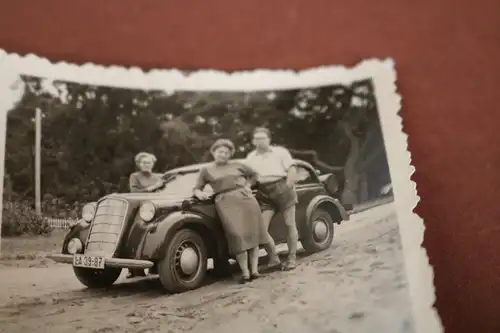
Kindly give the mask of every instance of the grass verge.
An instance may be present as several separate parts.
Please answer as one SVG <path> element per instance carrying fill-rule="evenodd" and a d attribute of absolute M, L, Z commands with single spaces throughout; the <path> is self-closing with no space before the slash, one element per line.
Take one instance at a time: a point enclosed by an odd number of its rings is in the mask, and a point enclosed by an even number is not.
<path fill-rule="evenodd" d="M 34 236 L 2 237 L 0 247 L 0 260 L 4 261 L 7 260 L 33 260 L 41 258 L 44 258 L 47 252 L 60 252 L 64 237 L 67 231 L 63 230 L 53 230 L 51 234 L 47 236 Z"/>

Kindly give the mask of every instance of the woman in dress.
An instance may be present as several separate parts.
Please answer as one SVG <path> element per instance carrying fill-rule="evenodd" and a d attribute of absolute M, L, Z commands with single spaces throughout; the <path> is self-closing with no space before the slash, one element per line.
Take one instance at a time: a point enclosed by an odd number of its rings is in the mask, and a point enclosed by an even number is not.
<path fill-rule="evenodd" d="M 156 157 L 152 154 L 144 152 L 140 152 L 135 157 L 135 163 L 139 171 L 131 174 L 129 180 L 130 192 L 140 193 L 153 192 L 161 187 L 164 183 L 162 179 L 161 174 L 155 173 L 152 171 L 156 162 Z M 131 278 L 139 276 L 146 276 L 144 269 L 130 269 L 127 278 Z"/>
<path fill-rule="evenodd" d="M 202 191 L 207 184 L 212 187 L 216 209 L 228 242 L 229 254 L 235 256 L 242 272 L 241 283 L 246 283 L 261 276 L 258 271 L 259 245 L 267 240 L 267 233 L 264 227 L 260 206 L 252 193 L 248 184 L 254 182 L 257 176 L 254 170 L 244 164 L 229 160 L 235 152 L 234 144 L 229 140 L 225 139 L 219 139 L 212 146 L 210 150 L 215 160 L 212 164 L 200 170 L 199 177 L 194 190 L 194 195 L 201 200 L 205 200 L 212 196 Z"/>

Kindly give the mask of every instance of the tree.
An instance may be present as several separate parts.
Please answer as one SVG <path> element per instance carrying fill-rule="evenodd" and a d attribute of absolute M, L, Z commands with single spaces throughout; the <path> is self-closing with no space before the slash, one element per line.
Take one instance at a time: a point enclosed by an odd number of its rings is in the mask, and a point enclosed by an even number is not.
<path fill-rule="evenodd" d="M 314 125 L 308 134 L 316 137 L 318 142 L 322 138 L 327 144 L 319 148 L 322 155 L 331 156 L 330 163 L 343 166 L 341 173 L 339 168 L 324 162 L 316 164 L 323 170 L 333 172 L 344 182 L 342 200 L 346 203 L 356 204 L 358 200 L 359 170 L 355 168 L 361 156 L 361 145 L 366 138 L 366 128 L 372 123 L 378 123 L 377 113 L 373 88 L 371 81 L 355 82 L 349 86 L 338 86 L 323 88 L 316 88 L 301 91 L 297 97 L 296 111 L 297 117 L 301 118 Z M 322 131 L 313 132 L 315 128 Z"/>
<path fill-rule="evenodd" d="M 346 185 L 343 189 L 343 200 L 355 203 L 360 199 L 359 184 L 374 162 L 366 158 L 373 148 L 366 144 L 367 134 L 379 129 L 375 99 L 371 82 L 367 80 L 347 85 L 338 85 L 299 90 L 240 92 L 145 91 L 87 85 L 60 81 L 50 82 L 31 77 L 23 77 L 26 87 L 23 98 L 8 115 L 6 167 L 13 192 L 23 198 L 31 198 L 33 189 L 33 108 L 40 107 L 43 112 L 42 169 L 42 190 L 65 204 L 93 200 L 109 192 L 128 190 L 128 175 L 135 170 L 134 155 L 142 150 L 157 155 L 157 170 L 164 171 L 177 166 L 210 160 L 208 149 L 214 140 L 221 137 L 230 138 L 237 147 L 236 157 L 243 157 L 251 148 L 251 132 L 257 126 L 266 126 L 272 131 L 274 143 L 288 147 L 294 156 L 308 161 L 323 172 L 334 173 Z"/>

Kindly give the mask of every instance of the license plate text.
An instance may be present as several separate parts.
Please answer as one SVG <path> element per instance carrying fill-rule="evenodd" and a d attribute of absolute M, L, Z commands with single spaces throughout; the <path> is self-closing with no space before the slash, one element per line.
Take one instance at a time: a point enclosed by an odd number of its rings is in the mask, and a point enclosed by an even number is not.
<path fill-rule="evenodd" d="M 105 258 L 97 256 L 75 255 L 74 254 L 73 261 L 73 266 L 78 267 L 90 268 L 97 269 L 104 269 L 105 267 Z"/>

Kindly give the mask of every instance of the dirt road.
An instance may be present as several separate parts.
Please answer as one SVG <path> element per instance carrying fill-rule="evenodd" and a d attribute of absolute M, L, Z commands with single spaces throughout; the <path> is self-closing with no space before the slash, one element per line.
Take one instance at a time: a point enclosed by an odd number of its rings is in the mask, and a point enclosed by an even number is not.
<path fill-rule="evenodd" d="M 396 217 L 391 203 L 352 216 L 352 220 L 337 228 L 334 243 L 329 250 L 310 256 L 300 258 L 297 269 L 291 272 L 275 272 L 244 286 L 235 284 L 232 280 L 214 281 L 197 290 L 177 295 L 164 295 L 157 279 L 152 278 L 135 281 L 122 281 L 109 290 L 96 292 L 83 289 L 74 277 L 70 266 L 55 264 L 39 268 L 18 268 L 6 267 L 0 269 L 0 332 L 49 332 L 53 333 L 72 332 L 158 332 L 169 333 L 178 332 L 257 333 L 272 332 L 301 333 L 305 332 L 352 333 L 364 332 L 377 333 L 413 332 Z"/>

